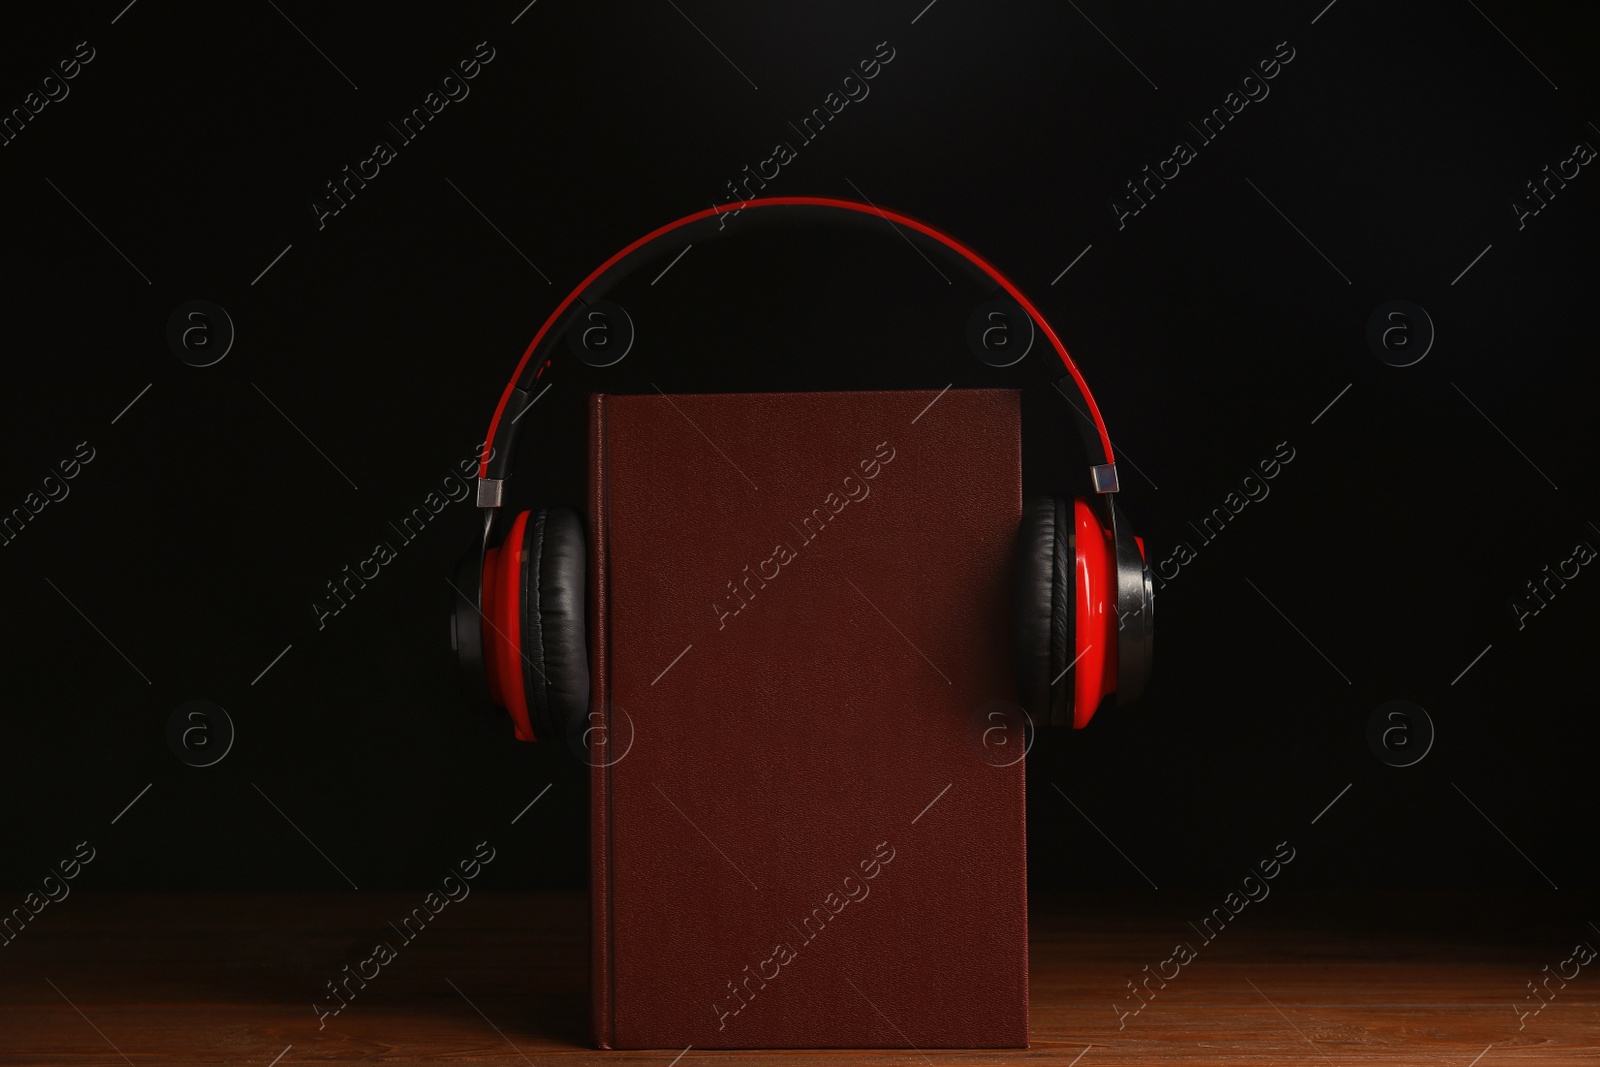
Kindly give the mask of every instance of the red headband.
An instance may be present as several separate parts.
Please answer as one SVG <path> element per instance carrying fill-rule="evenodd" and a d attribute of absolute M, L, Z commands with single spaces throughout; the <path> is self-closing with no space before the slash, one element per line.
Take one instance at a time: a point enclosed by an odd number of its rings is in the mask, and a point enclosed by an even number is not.
<path fill-rule="evenodd" d="M 557 320 L 597 279 L 636 252 L 660 238 L 694 222 L 747 208 L 803 206 L 832 208 L 869 215 L 876 214 L 887 221 L 910 228 L 940 243 L 982 271 L 1024 309 L 1049 341 L 1087 403 L 1089 415 L 1097 431 L 1107 467 L 1114 468 L 1113 448 L 1097 404 L 1080 372 L 1057 334 L 1032 302 L 1000 271 L 967 246 L 932 226 L 895 211 L 843 199 L 827 197 L 770 197 L 714 206 L 670 222 L 628 244 L 596 268 L 558 304 L 533 337 L 497 403 L 485 440 L 492 446 L 506 408 L 531 359 Z M 480 461 L 479 480 L 487 479 L 492 448 L 486 448 Z"/>

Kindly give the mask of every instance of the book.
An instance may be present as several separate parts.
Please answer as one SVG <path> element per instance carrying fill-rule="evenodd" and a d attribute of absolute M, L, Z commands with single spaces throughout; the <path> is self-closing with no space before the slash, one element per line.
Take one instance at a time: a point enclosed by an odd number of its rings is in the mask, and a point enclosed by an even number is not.
<path fill-rule="evenodd" d="M 601 1048 L 1025 1048 L 1028 1035 L 1023 733 L 1011 657 L 1010 604 L 1021 496 L 1019 399 L 1016 390 L 594 395 L 588 424 L 591 664 L 592 989 L 594 1037 Z"/>

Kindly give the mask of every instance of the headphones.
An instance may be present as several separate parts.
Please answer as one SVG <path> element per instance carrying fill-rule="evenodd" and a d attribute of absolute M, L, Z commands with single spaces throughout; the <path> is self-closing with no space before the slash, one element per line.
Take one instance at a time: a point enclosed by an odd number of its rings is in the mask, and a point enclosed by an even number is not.
<path fill-rule="evenodd" d="M 519 513 L 498 545 L 491 545 L 519 422 L 549 383 L 540 388 L 560 339 L 593 367 L 616 363 L 633 343 L 633 327 L 624 310 L 600 298 L 641 266 L 715 237 L 733 216 L 750 209 L 760 222 L 890 225 L 993 293 L 968 324 L 968 343 L 986 363 L 1008 365 L 984 344 L 987 323 L 1000 320 L 1031 335 L 1041 331 L 1063 366 L 1051 384 L 1074 406 L 1091 465 L 1092 498 L 1041 497 L 1025 502 L 1018 537 L 1014 590 L 1013 635 L 1019 696 L 1032 721 L 1084 728 L 1106 696 L 1115 692 L 1119 705 L 1138 698 L 1150 673 L 1153 637 L 1153 590 L 1142 539 L 1135 536 L 1114 499 L 1119 487 L 1111 440 L 1093 395 L 1054 329 L 1021 290 L 975 252 L 928 224 L 875 205 L 824 197 L 772 197 L 720 204 L 668 223 L 628 244 L 589 274 L 548 316 L 526 349 L 497 404 L 480 455 L 476 504 L 484 512 L 483 540 L 463 558 L 456 571 L 452 641 L 469 695 L 508 713 L 515 738 L 527 741 L 560 737 L 588 715 L 589 683 L 586 622 L 587 550 L 578 514 L 563 506 Z M 1074 391 L 1086 403 L 1087 413 L 1074 402 Z"/>

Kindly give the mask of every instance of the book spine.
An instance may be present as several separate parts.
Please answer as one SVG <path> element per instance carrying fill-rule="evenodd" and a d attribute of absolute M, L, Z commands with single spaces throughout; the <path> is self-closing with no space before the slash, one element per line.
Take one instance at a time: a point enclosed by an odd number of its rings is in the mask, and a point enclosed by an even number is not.
<path fill-rule="evenodd" d="M 599 394 L 590 397 L 587 437 L 587 512 L 589 535 L 588 613 L 592 628 L 589 644 L 591 688 L 589 710 L 601 712 L 608 739 L 611 735 L 609 717 L 609 639 L 607 565 L 608 542 L 606 444 L 606 396 Z M 595 1043 L 601 1050 L 615 1047 L 612 960 L 612 905 L 609 873 L 611 852 L 610 769 L 605 759 L 590 765 L 591 811 L 590 843 L 591 989 L 592 1024 Z"/>

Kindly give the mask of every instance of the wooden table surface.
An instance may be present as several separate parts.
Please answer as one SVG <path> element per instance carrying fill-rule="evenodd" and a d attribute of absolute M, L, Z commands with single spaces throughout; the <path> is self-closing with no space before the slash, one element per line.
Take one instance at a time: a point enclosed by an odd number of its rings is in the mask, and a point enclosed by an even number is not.
<path fill-rule="evenodd" d="M 1185 921 L 1210 909 L 1217 894 L 1035 895 L 1032 905 L 1032 1048 L 1012 1051 L 686 1052 L 678 1067 L 719 1058 L 746 1064 L 1118 1064 L 1429 1064 L 1492 1067 L 1514 1064 L 1600 1064 L 1600 959 L 1535 1002 L 1527 986 L 1561 967 L 1579 941 L 1600 947 L 1597 902 L 1570 894 L 1294 895 L 1281 891 L 1249 907 L 1210 944 L 1201 945 Z M 75 895 L 48 907 L 0 952 L 0 1064 L 210 1064 L 387 1063 L 582 1064 L 615 1061 L 668 1065 L 682 1050 L 602 1053 L 590 1048 L 587 1030 L 586 902 L 582 894 L 475 894 L 445 912 L 321 1031 L 310 1002 L 343 963 L 365 956 L 386 918 L 410 909 L 416 893 L 332 895 Z M 1179 939 L 1197 944 L 1199 954 L 1136 1015 L 1118 1016 L 1132 1004 L 1125 983 L 1166 959 Z"/>

